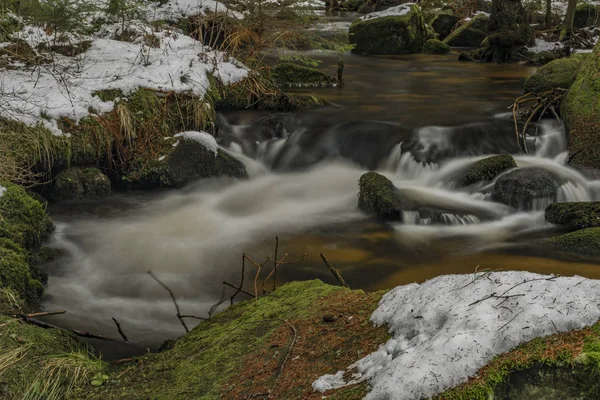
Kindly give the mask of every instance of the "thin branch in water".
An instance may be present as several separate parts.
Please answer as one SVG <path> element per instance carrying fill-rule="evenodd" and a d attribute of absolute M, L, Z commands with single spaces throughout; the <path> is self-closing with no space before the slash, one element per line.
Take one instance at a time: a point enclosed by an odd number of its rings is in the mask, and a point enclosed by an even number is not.
<path fill-rule="evenodd" d="M 82 337 L 96 339 L 100 340 L 117 342 L 121 343 L 121 341 L 117 339 L 101 335 L 86 331 L 82 331 L 74 329 L 66 329 L 76 335 Z M 23 321 L 42 328 L 47 329 L 63 329 L 56 326 L 33 318 L 29 318 L 25 315 L 19 315 L 18 317 Z"/>
<path fill-rule="evenodd" d="M 114 322 L 116 325 L 119 333 L 123 339 L 125 343 L 129 343 L 129 339 L 128 338 L 125 334 L 120 324 L 116 318 L 112 317 L 111 317 Z"/>
<path fill-rule="evenodd" d="M 341 285 L 346 288 L 350 288 L 341 275 L 333 266 L 322 252 L 320 255 L 323 261 L 328 268 Z"/>
<path fill-rule="evenodd" d="M 148 271 L 148 274 L 158 283 L 166 290 L 167 290 L 174 304 L 176 309 L 176 313 L 177 317 L 180 321 L 186 332 L 186 333 L 190 331 L 189 330 L 184 320 L 181 315 L 179 307 L 174 294 L 170 288 L 156 277 L 153 273 L 152 271 Z"/>
<path fill-rule="evenodd" d="M 236 288 L 236 292 L 231 296 L 230 300 L 232 305 L 233 305 L 234 298 L 241 292 L 243 292 L 242 287 L 243 287 L 245 271 L 245 263 L 246 255 L 247 254 L 243 253 L 242 258 L 242 263 L 241 278 L 240 282 L 239 287 Z M 222 283 L 228 285 L 228 283 L 224 282 Z"/>

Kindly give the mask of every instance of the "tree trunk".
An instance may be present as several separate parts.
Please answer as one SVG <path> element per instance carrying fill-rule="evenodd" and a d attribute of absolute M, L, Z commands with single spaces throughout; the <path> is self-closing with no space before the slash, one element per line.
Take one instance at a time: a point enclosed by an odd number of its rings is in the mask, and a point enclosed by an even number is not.
<path fill-rule="evenodd" d="M 552 13 L 551 0 L 546 0 L 546 11 L 545 20 L 546 28 L 550 28 L 552 23 Z"/>
<path fill-rule="evenodd" d="M 567 8 L 565 17 L 563 21 L 559 41 L 563 41 L 571 38 L 573 30 L 575 12 L 577 4 L 577 0 L 569 0 Z"/>

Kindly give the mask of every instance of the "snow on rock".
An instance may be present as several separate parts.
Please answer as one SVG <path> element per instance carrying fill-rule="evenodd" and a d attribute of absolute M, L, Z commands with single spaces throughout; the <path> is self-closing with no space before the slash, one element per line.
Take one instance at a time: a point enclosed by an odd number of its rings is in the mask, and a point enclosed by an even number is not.
<path fill-rule="evenodd" d="M 198 142 L 204 146 L 208 150 L 212 152 L 217 156 L 218 149 L 219 147 L 214 137 L 207 132 L 199 131 L 184 131 L 173 136 L 175 137 L 179 137 Z"/>
<path fill-rule="evenodd" d="M 466 381 L 495 356 L 506 352 L 527 341 L 559 332 L 564 332 L 592 325 L 600 318 L 600 281 L 577 277 L 556 277 L 525 272 L 487 272 L 470 275 L 449 275 L 437 277 L 424 283 L 396 287 L 382 298 L 371 319 L 377 325 L 388 324 L 393 338 L 374 352 L 349 367 L 356 372 L 350 382 L 343 382 L 343 370 L 334 375 L 324 375 L 313 383 L 313 388 L 320 392 L 369 379 L 372 389 L 365 399 L 378 399 L 403 400 L 429 398 Z"/>
<path fill-rule="evenodd" d="M 0 185 L 0 198 L 3 197 L 3 196 L 7 189 L 4 187 Z"/>
<path fill-rule="evenodd" d="M 34 71 L 23 68 L 3 70 L 0 76 L 0 116 L 20 120 L 31 125 L 41 123 L 60 134 L 55 121 L 63 116 L 78 121 L 92 112 L 103 113 L 112 111 L 114 102 L 104 102 L 93 93 L 101 90 L 119 89 L 126 95 L 140 88 L 162 91 L 191 92 L 202 99 L 210 85 L 208 74 L 213 74 L 225 84 L 231 84 L 246 78 L 248 69 L 224 53 L 212 50 L 190 37 L 171 31 L 154 32 L 148 28 L 147 34 L 154 34 L 160 44 L 158 48 L 147 46 L 143 36 L 132 43 L 102 38 L 94 39 L 90 48 L 79 57 L 66 57 L 56 54 L 53 65 L 43 65 Z M 35 46 L 41 40 L 38 28 L 25 28 L 21 37 Z"/>
<path fill-rule="evenodd" d="M 175 21 L 182 18 L 199 15 L 205 15 L 208 13 L 215 13 L 217 12 L 226 13 L 236 18 L 241 18 L 244 16 L 239 13 L 230 11 L 225 5 L 217 1 L 211 0 L 169 0 L 166 4 L 154 8 L 150 7 L 146 10 L 148 20 L 153 21 L 165 20 L 170 21 Z"/>
<path fill-rule="evenodd" d="M 374 12 L 366 15 L 360 18 L 360 20 L 367 20 L 391 16 L 402 16 L 408 14 L 411 10 L 411 6 L 415 5 L 415 3 L 406 3 L 401 5 L 389 8 L 379 12 Z"/>
<path fill-rule="evenodd" d="M 537 53 L 544 51 L 552 51 L 561 46 L 560 42 L 549 42 L 545 40 L 540 38 L 536 38 L 535 41 L 535 45 L 527 48 L 529 49 L 527 50 Z"/>

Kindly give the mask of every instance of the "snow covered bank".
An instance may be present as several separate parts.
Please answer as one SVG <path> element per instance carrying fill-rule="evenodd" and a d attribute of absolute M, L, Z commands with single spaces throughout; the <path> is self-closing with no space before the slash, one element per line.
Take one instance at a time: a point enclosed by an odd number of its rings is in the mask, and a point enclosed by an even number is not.
<path fill-rule="evenodd" d="M 467 380 L 495 356 L 506 352 L 531 339 L 590 326 L 600 319 L 600 281 L 577 277 L 557 277 L 521 272 L 485 272 L 472 275 L 450 275 L 438 277 L 424 283 L 397 287 L 384 296 L 371 319 L 376 325 L 388 324 L 393 337 L 377 351 L 348 367 L 355 372 L 351 381 L 343 381 L 344 371 L 321 377 L 313 383 L 314 390 L 323 391 L 366 380 L 371 380 L 372 390 L 366 398 L 371 399 L 385 398 L 399 400 L 420 399 L 436 395 Z"/>
<path fill-rule="evenodd" d="M 410 12 L 412 7 L 416 3 L 406 3 L 401 5 L 389 8 L 379 12 L 374 12 L 366 15 L 360 18 L 360 20 L 370 20 L 372 19 L 392 16 L 401 16 L 406 15 Z"/>

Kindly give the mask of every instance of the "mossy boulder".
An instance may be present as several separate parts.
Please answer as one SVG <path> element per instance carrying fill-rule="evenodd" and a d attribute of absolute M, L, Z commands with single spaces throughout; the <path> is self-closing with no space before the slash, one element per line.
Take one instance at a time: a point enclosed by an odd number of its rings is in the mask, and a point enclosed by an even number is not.
<path fill-rule="evenodd" d="M 568 133 L 568 150 L 572 157 L 572 163 L 594 168 L 600 168 L 600 74 L 600 42 L 595 47 L 592 54 L 585 60 L 574 82 L 571 86 L 561 106 L 561 114 Z"/>
<path fill-rule="evenodd" d="M 482 181 L 491 181 L 501 173 L 514 168 L 518 167 L 513 157 L 509 155 L 497 155 L 477 161 L 466 170 L 463 177 L 459 181 L 461 185 L 467 186 Z"/>
<path fill-rule="evenodd" d="M 449 36 L 453 29 L 455 25 L 459 22 L 459 18 L 449 13 L 440 13 L 435 16 L 429 23 L 429 24 L 438 35 L 439 39 L 442 40 Z"/>
<path fill-rule="evenodd" d="M 532 60 L 532 64 L 534 65 L 541 66 L 548 64 L 550 62 L 555 60 L 559 58 L 559 56 L 557 53 L 550 51 L 542 51 L 537 53 L 533 53 L 530 58 Z"/>
<path fill-rule="evenodd" d="M 218 149 L 217 154 L 207 148 L 202 144 L 192 139 L 185 138 L 181 138 L 170 155 L 167 161 L 168 171 L 172 184 L 177 187 L 182 187 L 197 180 L 208 178 L 223 176 L 227 176 L 237 178 L 244 178 L 248 176 L 244 164 L 222 149 Z"/>
<path fill-rule="evenodd" d="M 575 80 L 583 62 L 583 58 L 576 55 L 567 58 L 563 58 L 552 61 L 538 69 L 535 73 L 526 80 L 524 86 L 525 93 L 542 93 L 554 89 L 569 89 Z"/>
<path fill-rule="evenodd" d="M 600 6 L 594 4 L 586 3 L 578 4 L 575 11 L 573 24 L 574 28 L 581 28 L 593 26 L 597 24 L 598 18 L 600 15 Z"/>
<path fill-rule="evenodd" d="M 446 54 L 450 53 L 450 47 L 445 43 L 439 40 L 435 39 L 429 39 L 423 46 L 422 52 L 426 54 Z"/>
<path fill-rule="evenodd" d="M 404 204 L 401 198 L 398 190 L 388 178 L 375 172 L 368 172 L 361 176 L 359 182 L 358 207 L 366 213 L 390 220 L 400 220 L 402 215 Z"/>
<path fill-rule="evenodd" d="M 547 239 L 543 242 L 544 246 L 557 250 L 565 252 L 581 254 L 593 256 L 600 256 L 600 228 L 596 227 L 592 228 L 583 229 L 572 232 Z"/>
<path fill-rule="evenodd" d="M 564 203 L 555 203 L 546 208 L 545 213 L 545 218 L 548 222 L 566 227 L 571 230 L 577 230 L 595 227 L 600 227 L 600 202 L 568 202 Z"/>
<path fill-rule="evenodd" d="M 479 14 L 455 30 L 448 36 L 444 40 L 445 43 L 453 47 L 478 47 L 488 34 L 488 28 L 489 18 L 483 14 Z"/>
<path fill-rule="evenodd" d="M 353 22 L 349 31 L 350 43 L 355 45 L 352 52 L 367 55 L 406 54 L 419 53 L 428 37 L 427 29 L 419 5 L 411 4 L 393 7 L 382 12 L 369 14 Z"/>
<path fill-rule="evenodd" d="M 109 178 L 97 168 L 78 168 L 74 167 L 60 173 L 55 180 L 50 195 L 51 201 L 58 201 L 81 200 L 98 198 L 110 195 L 111 191 L 111 184 Z"/>
<path fill-rule="evenodd" d="M 519 209 L 523 209 L 527 210 L 536 208 L 536 205 L 543 204 L 554 201 L 559 184 L 556 178 L 549 172 L 540 168 L 521 168 L 510 172 L 502 176 L 496 181 L 492 195 L 493 200 L 510 206 Z"/>
<path fill-rule="evenodd" d="M 286 87 L 324 86 L 331 86 L 336 83 L 336 79 L 314 68 L 287 62 L 276 65 L 272 72 L 274 80 L 279 86 Z"/>

